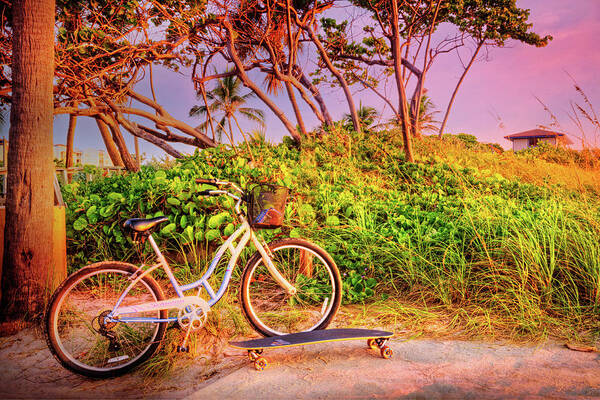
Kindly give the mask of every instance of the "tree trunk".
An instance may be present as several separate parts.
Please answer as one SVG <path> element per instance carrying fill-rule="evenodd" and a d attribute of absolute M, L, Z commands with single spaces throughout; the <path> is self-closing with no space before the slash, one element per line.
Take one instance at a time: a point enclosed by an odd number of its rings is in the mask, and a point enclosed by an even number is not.
<path fill-rule="evenodd" d="M 36 318 L 43 312 L 53 277 L 52 258 L 53 198 L 53 143 L 52 130 L 53 114 L 54 36 L 55 0 L 21 0 L 13 2 L 12 15 L 13 38 L 12 71 L 12 100 L 9 138 L 6 210 L 0 317 L 4 321 L 16 321 L 26 318 Z"/>
<path fill-rule="evenodd" d="M 321 42 L 313 30 L 309 25 L 303 26 L 302 27 L 309 35 L 311 41 L 315 44 L 320 55 L 330 72 L 335 76 L 343 90 L 347 101 L 354 128 L 359 133 L 361 133 L 361 126 L 360 122 L 349 86 L 342 73 L 334 66 Z"/>
<path fill-rule="evenodd" d="M 77 117 L 76 115 L 69 115 L 69 122 L 67 134 L 66 145 L 66 156 L 65 165 L 67 172 L 67 179 L 70 183 L 72 174 L 68 170 L 69 168 L 73 167 L 74 163 L 73 157 L 74 149 L 73 150 L 74 144 L 74 136 L 76 127 Z M 77 106 L 77 103 L 74 104 Z"/>
<path fill-rule="evenodd" d="M 422 78 L 418 79 L 413 95 L 411 103 L 411 120 L 412 132 L 415 138 L 420 138 L 421 136 L 420 115 L 421 101 L 423 93 L 423 84 L 426 72 L 424 69 L 422 76 Z"/>
<path fill-rule="evenodd" d="M 182 158 L 183 156 L 180 152 L 175 149 L 168 143 L 164 140 L 157 136 L 158 132 L 151 129 L 129 121 L 125 120 L 121 117 L 117 115 L 117 120 L 126 130 L 130 132 L 133 136 L 141 138 L 155 145 L 163 150 L 168 154 L 176 158 Z"/>
<path fill-rule="evenodd" d="M 421 101 L 423 94 L 423 87 L 425 79 L 425 76 L 428 70 L 428 59 L 431 40 L 440 6 L 442 0 L 438 0 L 436 7 L 434 16 L 430 24 L 429 31 L 427 38 L 427 43 L 424 54 L 423 67 L 422 74 L 418 79 L 412 101 L 412 114 L 411 118 L 413 133 L 415 137 L 420 138 L 421 136 L 420 116 L 421 108 Z"/>
<path fill-rule="evenodd" d="M 239 122 L 234 114 L 232 116 L 235 122 L 238 129 L 242 135 L 248 151 L 252 161 L 253 162 L 255 163 L 255 159 L 251 150 L 251 148 L 247 136 L 240 126 Z"/>
<path fill-rule="evenodd" d="M 441 140 L 444 130 L 445 126 L 447 122 L 449 114 L 451 109 L 457 93 L 466 75 L 473 63 L 476 58 L 479 51 L 484 43 L 483 39 L 479 43 L 469 63 L 464 70 L 454 90 L 446 110 L 443 121 L 440 127 L 438 135 Z"/>
<path fill-rule="evenodd" d="M 324 100 L 323 99 L 318 88 L 314 85 L 310 81 L 302 71 L 299 78 L 299 79 L 302 84 L 310 91 L 317 102 L 321 110 L 324 120 L 325 126 L 330 126 L 333 124 L 332 119 Z"/>
<path fill-rule="evenodd" d="M 123 161 L 115 144 L 112 138 L 107 124 L 103 121 L 101 117 L 96 117 L 95 119 L 100 132 L 102 137 L 109 156 L 113 165 L 119 167 L 124 167 Z"/>
<path fill-rule="evenodd" d="M 390 24 L 392 28 L 392 56 L 394 64 L 394 73 L 398 91 L 399 104 L 398 109 L 400 113 L 401 123 L 403 138 L 405 155 L 408 162 L 414 162 L 412 150 L 411 126 L 409 120 L 408 103 L 403 79 L 401 74 L 402 56 L 400 46 L 400 37 L 398 25 L 398 6 L 396 1 L 392 1 L 392 19 Z"/>
<path fill-rule="evenodd" d="M 135 150 L 136 162 L 138 170 L 141 168 L 141 158 L 139 146 L 139 140 L 137 136 L 134 136 L 134 144 Z"/>
<path fill-rule="evenodd" d="M 228 21 L 223 21 L 228 31 L 227 49 L 230 56 L 236 67 L 238 75 L 243 84 L 251 90 L 268 106 L 284 125 L 296 143 L 300 144 L 302 139 L 293 125 L 281 110 L 248 76 L 234 46 L 233 42 L 235 35 L 232 26 Z"/>
<path fill-rule="evenodd" d="M 286 81 L 285 84 L 286 90 L 294 111 L 300 130 L 301 134 L 306 137 L 307 133 L 302 116 L 297 103 L 293 90 L 293 88 L 290 82 Z"/>
<path fill-rule="evenodd" d="M 111 117 L 107 116 L 108 127 L 112 133 L 112 137 L 117 147 L 122 160 L 125 167 L 128 171 L 138 171 L 135 161 L 129 152 L 121 132 L 118 122 Z"/>

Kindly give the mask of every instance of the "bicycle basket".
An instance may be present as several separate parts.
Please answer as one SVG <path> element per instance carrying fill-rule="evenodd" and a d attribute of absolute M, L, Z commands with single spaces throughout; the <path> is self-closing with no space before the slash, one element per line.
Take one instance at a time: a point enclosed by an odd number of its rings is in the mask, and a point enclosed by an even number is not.
<path fill-rule="evenodd" d="M 248 193 L 248 213 L 250 225 L 255 228 L 260 229 L 273 229 L 282 226 L 283 222 L 286 202 L 288 193 L 288 189 L 277 185 L 260 183 L 253 186 Z"/>

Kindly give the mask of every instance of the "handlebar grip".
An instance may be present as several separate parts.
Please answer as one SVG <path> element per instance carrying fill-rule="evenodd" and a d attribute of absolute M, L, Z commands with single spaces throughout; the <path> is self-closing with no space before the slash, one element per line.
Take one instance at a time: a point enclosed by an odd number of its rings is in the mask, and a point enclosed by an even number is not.
<path fill-rule="evenodd" d="M 197 178 L 196 181 L 196 183 L 201 184 L 207 184 L 215 186 L 217 186 L 217 180 L 212 178 Z"/>
<path fill-rule="evenodd" d="M 203 190 L 205 191 L 201 191 L 197 193 L 198 195 L 203 196 L 216 196 L 216 194 L 211 193 L 211 190 Z"/>

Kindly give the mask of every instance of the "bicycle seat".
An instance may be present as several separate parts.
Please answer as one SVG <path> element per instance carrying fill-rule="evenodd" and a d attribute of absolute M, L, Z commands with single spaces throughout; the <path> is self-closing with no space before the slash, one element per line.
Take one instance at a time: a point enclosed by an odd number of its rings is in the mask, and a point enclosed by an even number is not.
<path fill-rule="evenodd" d="M 164 216 L 149 219 L 137 218 L 127 219 L 123 225 L 124 228 L 128 228 L 134 231 L 139 232 L 144 232 L 150 229 L 163 222 L 168 221 L 168 218 Z"/>

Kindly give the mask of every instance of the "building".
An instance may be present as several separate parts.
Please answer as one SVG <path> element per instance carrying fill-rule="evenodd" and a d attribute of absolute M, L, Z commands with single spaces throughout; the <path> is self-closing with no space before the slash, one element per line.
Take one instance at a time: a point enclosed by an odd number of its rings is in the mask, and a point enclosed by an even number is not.
<path fill-rule="evenodd" d="M 2 148 L 0 152 L 0 157 L 2 157 L 0 160 L 0 167 L 6 167 L 7 154 L 8 150 L 8 140 L 4 138 L 0 138 L 0 147 Z"/>
<path fill-rule="evenodd" d="M 66 145 L 60 144 L 55 144 L 54 147 L 54 159 L 62 161 L 65 166 L 66 164 Z M 82 165 L 82 152 L 74 147 L 73 152 L 73 166 Z"/>
<path fill-rule="evenodd" d="M 90 148 L 83 151 L 83 160 L 82 165 L 93 165 L 98 167 L 102 167 L 113 166 L 110 158 L 105 150 L 92 149 Z"/>
<path fill-rule="evenodd" d="M 512 134 L 504 137 L 506 139 L 512 142 L 513 151 L 516 152 L 537 146 L 541 142 L 545 142 L 554 146 L 564 146 L 574 144 L 565 133 L 556 132 L 540 129 L 534 129 L 526 131 Z"/>
<path fill-rule="evenodd" d="M 99 167 L 113 166 L 113 165 L 105 150 L 101 150 L 89 148 L 82 151 L 75 148 L 73 151 L 73 166 L 92 165 Z M 66 160 L 66 146 L 62 144 L 56 144 L 54 147 L 54 158 L 63 161 L 64 164 Z"/>

